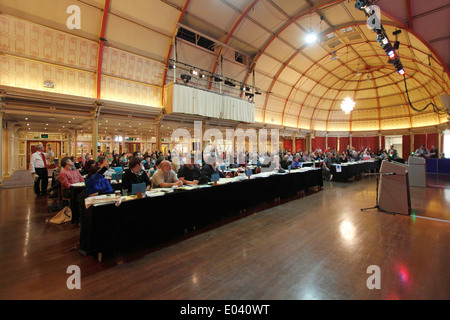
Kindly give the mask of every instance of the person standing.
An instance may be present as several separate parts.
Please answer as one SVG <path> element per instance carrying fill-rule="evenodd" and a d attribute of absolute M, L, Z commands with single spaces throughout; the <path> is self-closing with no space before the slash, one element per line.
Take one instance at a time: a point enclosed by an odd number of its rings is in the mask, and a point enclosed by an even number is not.
<path fill-rule="evenodd" d="M 436 160 L 439 156 L 439 150 L 435 147 L 437 146 L 433 145 L 431 147 L 430 154 L 430 158 L 436 158 Z"/>
<path fill-rule="evenodd" d="M 37 195 L 46 195 L 47 193 L 48 180 L 47 159 L 55 155 L 54 154 L 50 146 L 48 146 L 49 151 L 47 154 L 45 151 L 45 147 L 41 144 L 36 145 L 36 151 L 32 154 L 30 162 L 32 174 L 33 176 L 37 175 L 37 179 L 35 179 L 34 190 Z"/>

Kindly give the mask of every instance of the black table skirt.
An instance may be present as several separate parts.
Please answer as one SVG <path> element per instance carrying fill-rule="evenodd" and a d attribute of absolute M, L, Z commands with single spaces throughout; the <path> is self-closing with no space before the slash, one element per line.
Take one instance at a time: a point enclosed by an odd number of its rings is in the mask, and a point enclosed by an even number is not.
<path fill-rule="evenodd" d="M 80 233 L 80 249 L 91 255 L 100 253 L 105 254 L 137 247 L 145 247 L 183 235 L 185 229 L 191 230 L 195 227 L 199 229 L 238 215 L 242 209 L 247 209 L 278 198 L 287 198 L 295 195 L 300 191 L 316 186 L 323 187 L 322 170 L 313 170 L 300 173 L 270 176 L 266 178 L 259 178 L 205 188 L 188 191 L 175 191 L 159 197 L 146 198 L 124 202 L 118 208 L 113 204 L 92 206 L 83 214 Z"/>
<path fill-rule="evenodd" d="M 331 172 L 333 175 L 333 181 L 344 182 L 357 176 L 363 174 L 361 173 L 376 172 L 380 167 L 380 161 L 369 161 L 350 165 L 341 165 L 341 172 L 336 172 L 336 166 L 334 165 L 331 166 Z"/>
<path fill-rule="evenodd" d="M 71 219 L 72 224 L 75 224 L 80 222 L 81 211 L 80 208 L 80 203 L 83 204 L 85 196 L 81 196 L 81 192 L 82 193 L 86 190 L 85 186 L 76 186 L 78 187 L 71 186 L 71 201 L 70 206 L 72 213 L 72 221 Z M 118 190 L 122 190 L 122 183 L 118 183 L 116 184 L 111 184 L 111 186 L 114 191 Z"/>

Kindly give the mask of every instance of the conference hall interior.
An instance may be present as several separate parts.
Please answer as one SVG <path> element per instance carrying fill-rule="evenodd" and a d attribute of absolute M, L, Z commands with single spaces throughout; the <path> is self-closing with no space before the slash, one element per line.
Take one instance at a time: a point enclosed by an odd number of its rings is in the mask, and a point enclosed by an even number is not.
<path fill-rule="evenodd" d="M 137 300 L 270 302 L 319 300 L 450 300 L 450 33 L 450 0 L 189 0 L 0 0 L 0 299 L 9 300 Z"/>

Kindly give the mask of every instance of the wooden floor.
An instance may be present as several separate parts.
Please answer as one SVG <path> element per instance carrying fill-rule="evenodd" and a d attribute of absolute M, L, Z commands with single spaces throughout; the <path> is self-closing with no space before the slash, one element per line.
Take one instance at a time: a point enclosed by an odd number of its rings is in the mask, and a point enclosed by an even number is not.
<path fill-rule="evenodd" d="M 30 188 L 0 190 L 0 299 L 102 299 L 209 300 L 225 299 L 236 300 L 292 300 L 419 299 L 450 299 L 450 183 L 444 179 L 438 187 L 411 188 L 413 215 L 409 216 L 387 214 L 376 210 L 363 211 L 359 209 L 376 205 L 375 177 L 366 177 L 350 183 L 326 182 L 322 190 L 197 234 L 172 244 L 144 252 L 119 256 L 98 264 L 92 257 L 81 256 L 74 248 L 78 240 L 79 228 L 71 223 L 59 226 L 45 222 L 54 215 L 46 212 L 48 198 L 35 196 Z M 66 272 L 70 264 L 81 268 L 81 290 L 69 290 L 65 284 L 69 276 Z M 367 267 L 377 265 L 381 272 L 381 289 L 369 290 L 366 283 L 371 274 L 367 273 Z"/>

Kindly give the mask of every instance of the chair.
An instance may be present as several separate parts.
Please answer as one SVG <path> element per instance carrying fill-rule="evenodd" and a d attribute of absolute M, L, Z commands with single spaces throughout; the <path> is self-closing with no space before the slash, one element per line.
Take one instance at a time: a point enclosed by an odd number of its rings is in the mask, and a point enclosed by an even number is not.
<path fill-rule="evenodd" d="M 68 203 L 68 205 L 70 208 L 71 198 L 69 198 L 65 197 L 62 189 L 62 185 L 61 184 L 59 191 L 60 196 L 59 194 L 60 203 L 61 203 L 65 201 L 69 202 Z"/>

